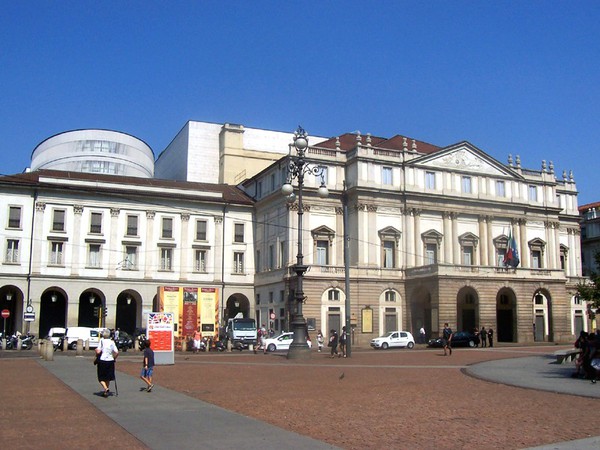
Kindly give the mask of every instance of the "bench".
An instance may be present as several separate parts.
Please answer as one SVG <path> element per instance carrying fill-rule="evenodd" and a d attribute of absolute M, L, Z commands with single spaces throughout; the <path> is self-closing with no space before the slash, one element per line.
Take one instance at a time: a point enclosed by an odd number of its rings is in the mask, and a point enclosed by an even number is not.
<path fill-rule="evenodd" d="M 566 362 L 570 362 L 574 360 L 578 357 L 580 353 L 580 349 L 570 349 L 566 350 L 561 350 L 554 352 L 554 356 L 556 357 L 556 361 L 558 364 L 562 364 Z"/>

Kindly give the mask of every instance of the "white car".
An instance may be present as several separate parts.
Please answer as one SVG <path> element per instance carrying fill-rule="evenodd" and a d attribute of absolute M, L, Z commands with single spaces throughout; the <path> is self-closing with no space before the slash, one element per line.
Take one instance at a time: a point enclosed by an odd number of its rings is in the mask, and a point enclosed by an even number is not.
<path fill-rule="evenodd" d="M 377 338 L 371 340 L 370 345 L 372 347 L 375 349 L 387 349 L 393 347 L 405 347 L 411 349 L 415 346 L 415 341 L 411 333 L 406 331 L 393 331 Z"/>
<path fill-rule="evenodd" d="M 265 347 L 267 351 L 272 352 L 279 350 L 288 350 L 290 345 L 293 341 L 293 332 L 285 332 L 280 335 L 276 337 L 270 338 L 265 339 Z M 311 341 L 307 340 L 308 347 L 311 348 L 312 346 Z"/>

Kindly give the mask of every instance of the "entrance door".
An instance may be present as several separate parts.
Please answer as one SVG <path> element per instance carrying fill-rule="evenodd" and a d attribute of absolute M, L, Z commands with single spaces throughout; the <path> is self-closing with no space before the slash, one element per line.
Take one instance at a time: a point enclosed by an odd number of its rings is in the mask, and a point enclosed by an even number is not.
<path fill-rule="evenodd" d="M 545 334 L 544 317 L 543 315 L 536 315 L 535 318 L 535 341 L 538 342 L 543 342 Z"/>
<path fill-rule="evenodd" d="M 476 328 L 475 315 L 475 310 L 473 309 L 463 309 L 462 312 L 462 330 L 459 331 L 467 331 L 471 332 Z"/>
<path fill-rule="evenodd" d="M 575 316 L 574 319 L 574 323 L 575 335 L 577 338 L 584 329 L 584 325 L 583 316 L 581 312 L 577 311 Z"/>
<path fill-rule="evenodd" d="M 341 323 L 340 314 L 339 312 L 335 312 L 329 311 L 328 314 L 328 326 L 327 335 L 328 335 L 330 330 L 335 330 L 339 333 L 341 329 Z"/>
<path fill-rule="evenodd" d="M 497 324 L 498 328 L 496 333 L 498 342 L 513 342 L 513 309 L 501 309 L 497 311 Z"/>
<path fill-rule="evenodd" d="M 393 312 L 386 311 L 385 315 L 384 332 L 387 333 L 389 332 L 398 330 L 397 326 L 397 316 L 395 311 Z"/>

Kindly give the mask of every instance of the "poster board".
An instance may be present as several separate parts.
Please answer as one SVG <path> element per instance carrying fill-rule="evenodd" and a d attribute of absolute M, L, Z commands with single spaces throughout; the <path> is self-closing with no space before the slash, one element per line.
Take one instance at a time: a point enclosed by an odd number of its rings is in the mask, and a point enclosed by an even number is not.
<path fill-rule="evenodd" d="M 151 346 L 154 351 L 156 365 L 163 365 L 174 364 L 174 314 L 166 312 L 149 312 L 147 322 L 147 335 L 151 342 Z"/>

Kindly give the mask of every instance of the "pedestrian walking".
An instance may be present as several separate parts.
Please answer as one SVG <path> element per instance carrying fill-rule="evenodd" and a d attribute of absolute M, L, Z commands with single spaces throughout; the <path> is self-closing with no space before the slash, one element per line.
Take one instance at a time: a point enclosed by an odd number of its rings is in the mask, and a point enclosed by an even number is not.
<path fill-rule="evenodd" d="M 103 336 L 100 340 L 98 348 L 96 349 L 97 361 L 97 378 L 103 389 L 102 396 L 106 398 L 110 393 L 110 381 L 115 380 L 115 361 L 119 353 L 116 344 L 110 337 L 110 331 L 107 329 L 103 331 Z"/>
<path fill-rule="evenodd" d="M 444 353 L 444 356 L 451 355 L 452 355 L 452 352 L 451 341 L 453 333 L 451 329 L 448 324 L 449 323 L 444 323 L 444 326 L 442 334 L 442 341 Z"/>
<path fill-rule="evenodd" d="M 489 347 L 493 347 L 493 339 L 494 333 L 492 328 L 489 328 L 487 334 L 489 343 Z"/>
<path fill-rule="evenodd" d="M 201 340 L 202 336 L 200 331 L 200 327 L 198 327 L 198 329 L 194 332 L 193 339 L 193 353 L 197 353 L 200 349 L 201 345 Z"/>
<path fill-rule="evenodd" d="M 330 332 L 330 335 L 328 345 L 331 349 L 331 358 L 334 358 L 334 355 L 338 355 L 338 349 L 337 351 L 338 343 L 338 335 L 336 331 L 332 329 Z"/>
<path fill-rule="evenodd" d="M 422 326 L 419 331 L 420 341 L 421 344 L 425 344 L 426 342 L 426 331 L 424 327 Z"/>
<path fill-rule="evenodd" d="M 481 330 L 479 334 L 481 344 L 482 348 L 484 348 L 486 347 L 487 337 L 487 332 L 483 326 L 482 326 Z"/>
<path fill-rule="evenodd" d="M 317 338 L 318 352 L 321 352 L 324 346 L 324 337 L 321 330 L 318 330 Z"/>
<path fill-rule="evenodd" d="M 340 357 L 347 357 L 346 350 L 347 335 L 346 328 L 347 327 L 343 326 L 342 331 L 339 337 L 339 341 L 340 349 L 341 353 L 337 355 Z"/>
<path fill-rule="evenodd" d="M 154 352 L 151 347 L 151 341 L 146 339 L 145 346 L 143 356 L 143 367 L 141 372 L 140 377 L 146 384 L 146 391 L 151 392 L 154 386 L 153 381 L 153 369 L 155 364 L 154 359 Z"/>

